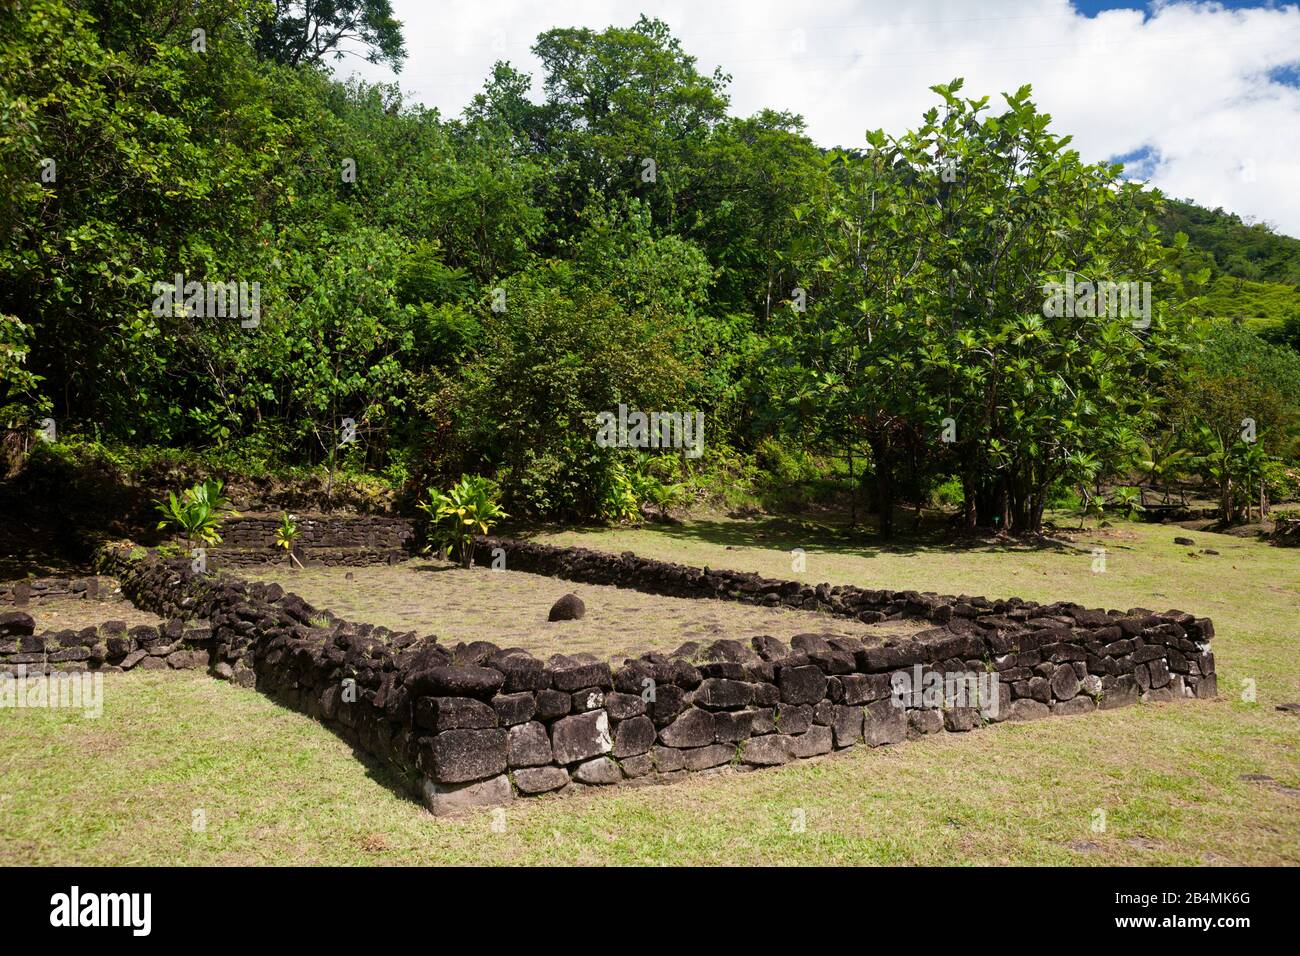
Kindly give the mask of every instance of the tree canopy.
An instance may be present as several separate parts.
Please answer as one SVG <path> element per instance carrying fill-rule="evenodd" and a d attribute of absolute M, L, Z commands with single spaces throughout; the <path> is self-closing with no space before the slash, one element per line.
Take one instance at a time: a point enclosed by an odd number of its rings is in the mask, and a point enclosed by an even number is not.
<path fill-rule="evenodd" d="M 961 485 L 965 524 L 1035 530 L 1054 488 L 1124 474 L 1161 433 L 1202 434 L 1187 423 L 1186 389 L 1232 376 L 1201 356 L 1211 347 L 1193 328 L 1200 298 L 1236 266 L 1168 225 L 1193 216 L 1122 179 L 1120 167 L 1085 163 L 1022 87 L 998 104 L 963 96 L 960 79 L 933 87 L 937 103 L 899 136 L 874 130 L 856 149 L 819 149 L 795 113 L 730 116 L 726 74 L 704 74 L 663 22 L 643 17 L 627 28 L 549 30 L 536 40 L 542 96 L 532 99 L 532 76 L 499 62 L 460 117 L 409 103 L 398 86 L 336 80 L 328 64 L 348 50 L 399 67 L 406 42 L 386 0 L 316 3 L 21 0 L 0 25 L 6 57 L 0 69 L 0 380 L 6 427 L 25 435 L 46 415 L 66 434 L 137 446 L 224 449 L 293 465 L 344 461 L 413 484 L 475 472 L 499 478 L 512 514 L 593 516 L 637 468 L 724 469 L 780 446 L 849 464 L 888 532 L 897 503 L 922 501 L 943 481 Z M 597 445 L 595 417 L 620 405 L 706 414 L 704 461 Z M 1294 454 L 1287 430 L 1300 401 L 1275 377 L 1244 401 L 1277 427 L 1270 454 Z M 1285 245 L 1261 234 L 1246 252 L 1265 278 L 1288 278 Z M 1110 286 L 1134 289 L 1142 315 L 1114 311 Z M 1052 284 L 1073 289 L 1069 310 L 1051 308 Z M 1271 369 L 1288 350 L 1252 339 Z"/>

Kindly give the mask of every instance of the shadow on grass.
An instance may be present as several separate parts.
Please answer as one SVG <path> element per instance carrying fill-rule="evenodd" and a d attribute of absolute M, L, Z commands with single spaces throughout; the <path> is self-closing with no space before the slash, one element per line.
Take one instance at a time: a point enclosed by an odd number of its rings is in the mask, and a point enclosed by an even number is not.
<path fill-rule="evenodd" d="M 860 526 L 855 528 L 787 516 L 760 516 L 744 518 L 692 518 L 680 524 L 652 524 L 641 526 L 667 539 L 703 543 L 731 549 L 747 548 L 783 551 L 812 547 L 824 553 L 868 558 L 883 554 L 904 555 L 963 552 L 997 554 L 1046 552 L 1073 553 L 1079 549 L 1071 543 L 1044 535 L 1022 536 L 955 534 L 947 520 L 923 522 L 919 529 L 896 533 L 892 538 L 884 538 L 873 528 Z M 530 524 L 510 529 L 513 535 L 524 539 L 560 532 L 598 533 L 611 531 L 610 527 L 595 525 L 587 526 Z"/>
<path fill-rule="evenodd" d="M 325 729 L 342 742 L 347 745 L 353 756 L 363 767 L 367 777 L 399 798 L 423 806 L 418 793 L 418 785 L 413 775 L 409 780 L 369 751 L 362 748 L 360 744 L 346 735 L 345 729 L 332 722 L 323 721 L 294 706 L 274 692 L 259 687 L 254 691 L 279 708 L 299 718 L 311 721 Z"/>

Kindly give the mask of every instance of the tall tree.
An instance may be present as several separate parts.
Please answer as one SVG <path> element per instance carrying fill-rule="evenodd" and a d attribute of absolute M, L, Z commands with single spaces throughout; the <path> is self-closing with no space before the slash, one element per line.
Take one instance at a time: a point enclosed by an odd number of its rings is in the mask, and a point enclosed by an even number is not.
<path fill-rule="evenodd" d="M 368 62 L 388 64 L 396 73 L 400 71 L 406 56 L 401 22 L 395 19 L 390 0 L 274 0 L 274 9 L 257 24 L 255 48 L 264 57 L 291 66 L 302 64 L 322 64 L 329 55 L 338 60 L 350 52 L 348 46 L 354 42 L 364 47 L 362 55 Z"/>

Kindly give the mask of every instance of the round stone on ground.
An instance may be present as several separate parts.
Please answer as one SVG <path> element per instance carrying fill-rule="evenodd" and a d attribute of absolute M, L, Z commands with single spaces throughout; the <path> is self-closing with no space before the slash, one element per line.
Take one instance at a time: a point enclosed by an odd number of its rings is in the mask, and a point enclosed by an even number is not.
<path fill-rule="evenodd" d="M 553 604 L 548 616 L 548 621 L 552 622 L 566 620 L 577 620 L 583 618 L 585 614 L 585 604 L 577 595 L 570 593 L 564 595 Z"/>

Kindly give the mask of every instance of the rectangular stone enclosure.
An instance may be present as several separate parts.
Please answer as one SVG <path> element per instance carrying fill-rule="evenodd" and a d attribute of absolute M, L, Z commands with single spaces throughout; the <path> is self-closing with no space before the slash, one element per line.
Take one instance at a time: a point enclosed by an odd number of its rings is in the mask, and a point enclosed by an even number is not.
<path fill-rule="evenodd" d="M 483 641 L 453 643 L 339 618 L 272 583 L 251 583 L 229 574 L 198 574 L 186 560 L 164 560 L 143 549 L 118 544 L 100 550 L 99 571 L 116 576 L 135 605 L 176 622 L 149 634 L 35 635 L 22 611 L 0 617 L 0 668 L 21 661 L 49 668 L 52 648 L 87 647 L 74 667 L 116 667 L 127 654 L 184 654 L 184 662 L 256 688 L 315 718 L 390 767 L 436 813 L 584 786 L 673 781 L 691 772 L 772 766 L 858 745 L 882 746 L 922 734 L 971 731 L 988 723 L 1084 713 L 1149 700 L 1215 696 L 1212 621 L 1177 611 L 1104 611 L 1077 606 L 770 580 L 742 572 L 693 568 L 636 557 L 488 537 L 479 542 L 477 559 L 485 564 L 503 548 L 513 569 L 679 597 L 702 597 L 811 610 L 868 623 L 895 620 L 924 622 L 921 631 L 872 639 L 804 633 L 785 642 L 769 636 L 686 645 L 671 654 L 651 651 L 616 666 L 587 654 L 547 658 Z"/>

